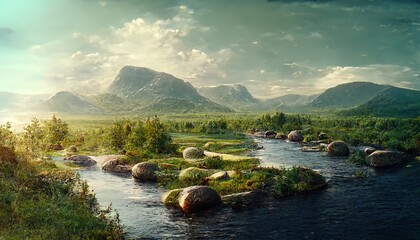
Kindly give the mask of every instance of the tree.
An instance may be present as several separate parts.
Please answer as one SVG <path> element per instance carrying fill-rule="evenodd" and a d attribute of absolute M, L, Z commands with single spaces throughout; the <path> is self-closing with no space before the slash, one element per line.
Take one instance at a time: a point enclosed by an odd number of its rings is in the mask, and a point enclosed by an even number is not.
<path fill-rule="evenodd" d="M 53 147 L 61 146 L 62 143 L 67 136 L 69 131 L 68 130 L 68 124 L 60 119 L 53 115 L 52 119 L 45 122 L 45 128 L 46 140 L 49 146 L 49 148 Z"/>
<path fill-rule="evenodd" d="M 39 121 L 37 118 L 33 118 L 30 125 L 24 127 L 23 140 L 24 145 L 26 152 L 32 155 L 32 157 L 39 157 L 43 148 L 45 134 L 44 130 L 41 126 Z"/>
<path fill-rule="evenodd" d="M 8 122 L 5 124 L 0 124 L 0 145 L 8 147 L 12 149 L 14 149 L 14 148 L 16 144 L 16 138 L 12 130 L 11 129 L 11 124 L 12 123 Z"/>

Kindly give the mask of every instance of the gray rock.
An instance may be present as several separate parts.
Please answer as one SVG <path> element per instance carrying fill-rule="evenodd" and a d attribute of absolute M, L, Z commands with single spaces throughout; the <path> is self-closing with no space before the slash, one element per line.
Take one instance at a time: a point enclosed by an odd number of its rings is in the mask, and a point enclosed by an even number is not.
<path fill-rule="evenodd" d="M 266 138 L 275 138 L 275 137 L 277 134 L 277 132 L 269 130 L 264 133 L 264 134 Z"/>
<path fill-rule="evenodd" d="M 127 173 L 131 172 L 132 169 L 131 166 L 120 164 L 119 163 L 119 159 L 117 158 L 112 158 L 104 163 L 102 166 L 102 170 L 107 171 L 105 172 L 123 173 Z"/>
<path fill-rule="evenodd" d="M 267 195 L 260 191 L 249 191 L 247 192 L 238 193 L 227 195 L 221 196 L 223 204 L 235 208 L 239 208 L 254 205 L 263 199 Z"/>
<path fill-rule="evenodd" d="M 69 152 L 73 152 L 73 153 L 78 151 L 75 145 L 71 145 L 68 149 Z"/>
<path fill-rule="evenodd" d="M 191 213 L 208 209 L 217 206 L 221 204 L 221 198 L 217 192 L 213 189 L 209 187 L 205 186 L 194 186 L 183 189 L 179 196 L 179 205 L 183 211 L 187 213 Z"/>
<path fill-rule="evenodd" d="M 332 141 L 327 147 L 328 154 L 332 155 L 333 156 L 348 156 L 349 154 L 349 148 L 347 144 L 342 141 Z"/>
<path fill-rule="evenodd" d="M 229 178 L 229 176 L 228 172 L 224 171 L 219 171 L 221 172 L 217 172 L 213 174 L 206 178 L 209 180 L 219 180 Z"/>
<path fill-rule="evenodd" d="M 204 150 L 197 148 L 193 147 L 189 147 L 185 149 L 184 148 L 183 154 L 183 158 L 186 159 L 198 159 L 204 157 Z"/>
<path fill-rule="evenodd" d="M 288 134 L 288 138 L 290 141 L 299 142 L 297 141 L 302 141 L 303 139 L 303 135 L 300 131 L 296 130 L 292 131 Z"/>
<path fill-rule="evenodd" d="M 378 150 L 370 154 L 366 159 L 366 161 L 367 165 L 378 168 L 382 168 L 391 167 L 402 165 L 405 161 L 409 159 L 408 155 L 404 153 L 395 151 L 390 151 Z"/>
<path fill-rule="evenodd" d="M 157 164 L 153 163 L 145 162 L 141 162 L 143 163 L 139 163 L 133 166 L 132 171 L 132 177 L 137 180 L 144 181 L 155 181 L 157 178 L 156 172 L 158 169 L 158 168 Z"/>
<path fill-rule="evenodd" d="M 73 164 L 83 167 L 88 167 L 92 166 L 96 164 L 96 161 L 90 157 L 88 156 L 78 156 L 74 155 L 76 156 L 72 156 L 65 158 L 64 159 L 64 160 Z"/>

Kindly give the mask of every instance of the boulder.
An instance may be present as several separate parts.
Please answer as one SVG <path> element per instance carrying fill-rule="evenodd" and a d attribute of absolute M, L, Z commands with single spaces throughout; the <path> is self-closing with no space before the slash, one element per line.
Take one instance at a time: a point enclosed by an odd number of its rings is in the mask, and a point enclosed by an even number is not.
<path fill-rule="evenodd" d="M 370 155 L 377 150 L 374 148 L 366 148 L 364 151 L 364 152 L 366 155 Z"/>
<path fill-rule="evenodd" d="M 333 156 L 348 156 L 349 154 L 349 148 L 347 144 L 342 141 L 332 141 L 327 147 L 328 154 L 332 155 Z"/>
<path fill-rule="evenodd" d="M 265 137 L 265 132 L 255 132 L 254 135 L 254 137 L 262 138 Z"/>
<path fill-rule="evenodd" d="M 320 132 L 317 136 L 319 140 L 324 140 L 328 139 L 328 137 L 327 133 L 323 132 Z"/>
<path fill-rule="evenodd" d="M 360 154 L 370 155 L 372 153 L 377 150 L 373 147 L 369 146 L 358 146 L 354 148 L 355 151 Z"/>
<path fill-rule="evenodd" d="M 224 171 L 219 171 L 221 172 L 217 172 L 213 174 L 206 178 L 208 180 L 220 180 L 224 179 L 229 178 L 229 176 L 228 172 Z"/>
<path fill-rule="evenodd" d="M 209 187 L 205 186 L 194 186 L 183 189 L 180 194 L 178 203 L 182 210 L 187 213 L 191 213 L 208 209 L 217 206 L 221 204 L 221 198 L 217 192 L 213 189 Z"/>
<path fill-rule="evenodd" d="M 204 157 L 204 150 L 194 147 L 189 147 L 185 149 L 184 148 L 183 154 L 183 158 L 186 159 L 198 159 Z"/>
<path fill-rule="evenodd" d="M 126 173 L 131 172 L 131 166 L 126 165 L 122 164 L 119 163 L 119 158 L 113 158 L 103 163 L 102 167 L 102 171 L 103 170 L 107 172 L 122 173 Z"/>
<path fill-rule="evenodd" d="M 275 137 L 276 139 L 285 140 L 287 139 L 287 136 L 283 133 L 277 133 Z"/>
<path fill-rule="evenodd" d="M 378 150 L 370 154 L 366 159 L 367 166 L 368 165 L 374 167 L 380 168 L 391 167 L 397 166 L 402 164 L 409 158 L 407 154 L 400 152 L 394 151 L 390 151 Z"/>
<path fill-rule="evenodd" d="M 296 130 L 292 131 L 288 134 L 288 139 L 291 141 L 296 141 L 294 142 L 302 141 L 303 139 L 303 135 L 300 131 Z"/>
<path fill-rule="evenodd" d="M 210 175 L 210 171 L 205 169 L 201 169 L 196 167 L 190 167 L 183 170 L 179 173 L 179 180 L 183 182 L 193 182 L 203 180 Z"/>
<path fill-rule="evenodd" d="M 132 177 L 137 180 L 144 181 L 153 181 L 157 179 L 156 170 L 157 172 L 158 168 L 157 164 L 153 163 L 145 162 L 141 162 L 143 163 L 139 163 L 133 166 L 132 171 Z"/>
<path fill-rule="evenodd" d="M 162 203 L 163 201 L 164 205 L 172 207 L 179 207 L 179 196 L 183 189 L 174 189 L 164 194 L 162 198 Z"/>
<path fill-rule="evenodd" d="M 96 161 L 90 157 L 88 156 L 79 156 L 73 155 L 75 156 L 69 156 L 71 157 L 64 158 L 64 160 L 73 164 L 83 167 L 88 167 L 92 166 L 96 164 Z"/>
<path fill-rule="evenodd" d="M 277 134 L 277 132 L 269 130 L 264 133 L 264 134 L 266 138 L 275 138 L 275 137 Z"/>
<path fill-rule="evenodd" d="M 74 153 L 78 151 L 75 145 L 71 145 L 67 150 L 69 152 L 73 152 Z"/>

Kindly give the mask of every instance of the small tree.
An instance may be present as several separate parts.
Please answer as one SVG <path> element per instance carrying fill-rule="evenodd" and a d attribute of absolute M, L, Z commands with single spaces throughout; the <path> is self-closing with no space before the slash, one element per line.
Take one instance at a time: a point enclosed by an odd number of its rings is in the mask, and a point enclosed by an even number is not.
<path fill-rule="evenodd" d="M 0 145 L 8 147 L 12 149 L 14 149 L 16 144 L 16 139 L 15 135 L 11 129 L 11 124 L 12 123 L 8 122 L 5 124 L 0 124 Z"/>
<path fill-rule="evenodd" d="M 53 115 L 52 119 L 48 121 L 45 122 L 45 131 L 47 143 L 49 144 L 49 147 L 61 146 L 62 143 L 67 136 L 69 131 L 68 130 L 68 124 L 60 119 Z"/>
<path fill-rule="evenodd" d="M 44 130 L 41 126 L 40 122 L 37 118 L 33 118 L 31 122 L 28 126 L 24 127 L 23 138 L 23 144 L 27 153 L 28 153 L 34 157 L 39 157 L 43 148 L 45 134 Z"/>

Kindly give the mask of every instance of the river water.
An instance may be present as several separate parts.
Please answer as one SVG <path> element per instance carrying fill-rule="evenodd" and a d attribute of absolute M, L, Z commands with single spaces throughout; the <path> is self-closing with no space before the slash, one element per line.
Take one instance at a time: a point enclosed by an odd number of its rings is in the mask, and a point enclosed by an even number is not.
<path fill-rule="evenodd" d="M 319 171 L 326 179 L 329 185 L 326 189 L 299 196 L 278 200 L 269 200 L 249 209 L 238 211 L 227 208 L 219 209 L 186 216 L 178 210 L 168 209 L 161 203 L 161 196 L 164 191 L 153 184 L 135 182 L 128 176 L 108 174 L 97 169 L 81 171 L 81 177 L 87 181 L 96 194 L 99 201 L 104 207 L 111 204 L 119 213 L 127 234 L 127 238 L 134 239 L 394 239 L 420 239 L 420 167 L 406 167 L 390 170 L 377 170 L 363 166 L 358 166 L 348 162 L 346 158 L 329 157 L 325 153 L 301 152 L 299 144 L 267 139 L 257 139 L 256 141 L 265 148 L 252 153 L 260 159 L 263 166 L 304 166 Z M 358 178 L 353 175 L 357 172 L 363 172 L 367 177 Z"/>

